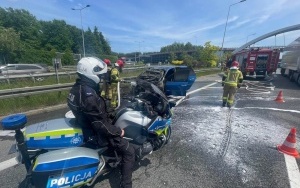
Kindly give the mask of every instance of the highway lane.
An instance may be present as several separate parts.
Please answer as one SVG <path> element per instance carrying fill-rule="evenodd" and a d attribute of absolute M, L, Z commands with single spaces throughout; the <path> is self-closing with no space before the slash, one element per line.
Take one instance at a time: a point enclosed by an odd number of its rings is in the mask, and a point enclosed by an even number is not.
<path fill-rule="evenodd" d="M 292 126 L 299 128 L 300 117 L 299 112 L 299 87 L 280 76 L 276 77 L 270 82 L 256 82 L 252 80 L 246 81 L 252 86 L 241 88 L 238 92 L 235 105 L 231 110 L 221 107 L 222 89 L 220 83 L 214 83 L 221 80 L 219 76 L 200 77 L 200 82 L 196 82 L 191 90 L 200 89 L 187 97 L 174 109 L 173 128 L 173 134 L 170 143 L 161 150 L 146 157 L 135 170 L 133 176 L 134 187 L 271 187 L 290 187 L 290 183 L 284 156 L 276 150 L 276 145 L 283 143 Z M 1 187 L 16 187 L 25 175 L 24 166 L 17 166 L 0 172 Z M 101 179 L 94 187 L 116 187 L 119 183 L 115 180 L 119 175 L 117 169 Z M 14 156 L 5 153 L 14 140 L 10 137 L 1 137 L 0 156 L 1 162 Z M 64 114 L 65 109 L 55 113 L 44 114 L 30 119 L 37 121 L 45 118 L 58 117 Z M 277 96 L 279 90 L 283 90 L 285 102 L 279 104 L 273 101 Z M 299 151 L 299 137 L 298 135 L 296 147 Z M 252 88 L 257 87 L 260 92 L 253 92 Z M 265 86 L 263 91 L 261 85 Z M 300 167 L 299 160 L 296 161 Z M 202 87 L 212 85 L 209 87 Z"/>
<path fill-rule="evenodd" d="M 181 125 L 181 139 L 186 135 L 186 143 L 191 149 L 191 145 L 200 152 L 198 155 L 208 159 L 211 164 L 212 173 L 215 173 L 221 180 L 221 184 L 214 187 L 290 187 L 289 183 L 294 180 L 289 181 L 284 155 L 277 151 L 276 145 L 282 144 L 292 127 L 300 128 L 300 110 L 299 106 L 300 102 L 299 88 L 280 76 L 277 76 L 269 82 L 257 82 L 253 80 L 246 80 L 245 83 L 255 88 L 251 91 L 250 86 L 239 89 L 234 107 L 230 110 L 219 106 L 223 103 L 221 99 L 222 87 L 211 87 L 208 89 L 191 95 L 178 106 L 176 112 L 180 111 L 180 118 L 176 121 L 176 115 L 174 120 Z M 279 90 L 283 90 L 285 103 L 276 103 L 274 100 L 277 96 Z M 216 161 L 219 165 L 215 166 L 212 161 Z M 296 147 L 299 149 L 299 142 Z M 197 161 L 197 157 L 193 160 Z M 298 184 L 296 187 L 300 185 L 298 180 Z M 299 160 L 297 161 L 299 167 Z"/>

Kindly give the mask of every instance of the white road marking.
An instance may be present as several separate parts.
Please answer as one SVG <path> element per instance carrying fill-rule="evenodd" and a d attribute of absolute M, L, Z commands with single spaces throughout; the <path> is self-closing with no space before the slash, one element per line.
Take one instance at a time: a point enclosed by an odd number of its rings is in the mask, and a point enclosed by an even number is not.
<path fill-rule="evenodd" d="M 15 131 L 11 131 L 5 130 L 4 131 L 0 131 L 0 136 L 14 136 L 15 135 Z"/>
<path fill-rule="evenodd" d="M 18 161 L 16 157 L 15 157 L 13 158 L 12 158 L 8 160 L 4 161 L 0 163 L 0 171 L 1 171 L 14 166 L 18 164 Z"/>
<path fill-rule="evenodd" d="M 300 111 L 294 110 L 289 110 L 283 109 L 273 108 L 259 107 L 248 107 L 238 108 L 234 107 L 234 109 L 256 109 L 269 110 L 278 111 L 289 112 L 296 113 L 300 113 Z"/>
<path fill-rule="evenodd" d="M 0 136 L 4 137 L 5 136 L 15 136 L 15 131 L 11 130 L 0 130 Z M 22 131 L 22 132 L 26 129 L 24 128 L 20 130 Z"/>
<path fill-rule="evenodd" d="M 206 89 L 211 86 L 212 86 L 220 82 L 215 82 L 211 84 L 205 86 L 189 92 L 185 95 L 187 96 L 199 91 Z M 176 106 L 180 104 L 185 98 L 186 97 L 183 97 L 176 102 Z"/>
<path fill-rule="evenodd" d="M 298 166 L 296 162 L 296 161 L 295 157 L 285 154 L 284 154 L 286 165 L 287 170 L 290 183 L 290 188 L 299 188 L 300 186 L 300 174 Z"/>

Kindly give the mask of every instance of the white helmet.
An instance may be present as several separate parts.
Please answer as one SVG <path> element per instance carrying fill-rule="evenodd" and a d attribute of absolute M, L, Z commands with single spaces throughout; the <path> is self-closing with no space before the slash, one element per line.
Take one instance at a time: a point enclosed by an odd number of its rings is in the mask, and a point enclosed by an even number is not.
<path fill-rule="evenodd" d="M 97 84 L 101 81 L 100 80 L 99 76 L 106 73 L 107 71 L 107 67 L 106 63 L 102 61 L 102 60 L 95 57 L 84 57 L 78 62 L 77 69 L 77 73 L 78 73 L 92 80 Z"/>
<path fill-rule="evenodd" d="M 113 64 L 117 67 L 119 67 L 119 64 L 117 63 Z"/>

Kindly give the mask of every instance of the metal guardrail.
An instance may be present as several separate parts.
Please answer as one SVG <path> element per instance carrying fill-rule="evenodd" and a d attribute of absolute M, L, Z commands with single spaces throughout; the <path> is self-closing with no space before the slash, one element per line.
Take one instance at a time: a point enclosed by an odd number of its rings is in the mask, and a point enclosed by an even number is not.
<path fill-rule="evenodd" d="M 50 92 L 67 90 L 71 89 L 71 88 L 74 83 L 68 83 L 64 84 L 58 84 L 42 86 L 38 86 L 21 88 L 16 88 L 10 89 L 0 90 L 0 99 L 3 99 L 15 97 L 20 97 L 38 94 Z M 35 79 L 35 78 L 51 76 L 60 75 L 67 75 L 76 74 L 76 70 L 71 72 L 66 72 L 50 73 L 35 74 L 25 75 L 16 75 L 4 76 L 0 76 L 0 81 L 2 80 L 6 80 L 9 82 L 8 78 L 9 79 L 26 78 L 31 78 Z M 145 68 L 147 67 L 135 67 L 131 68 L 126 68 L 126 70 L 146 69 Z M 125 78 L 122 79 L 126 80 L 131 80 L 135 78 L 136 77 L 129 77 Z"/>
<path fill-rule="evenodd" d="M 56 91 L 62 91 L 71 89 L 74 83 L 67 83 L 63 84 L 58 84 L 42 86 L 29 87 L 0 90 L 0 99 L 4 99 L 8 98 L 17 97 L 27 96 L 31 95 L 44 93 Z M 50 76 L 57 75 L 54 73 L 44 73 L 46 74 L 41 74 L 35 75 L 35 77 L 42 76 Z M 210 70 L 216 70 L 220 68 L 215 68 L 213 69 L 209 68 L 207 69 L 195 70 L 195 72 L 200 72 Z M 125 77 L 127 78 L 123 78 L 125 82 L 129 82 L 129 81 L 134 79 L 137 77 Z M 24 75 L 15 75 L 14 78 L 24 78 Z M 69 72 L 66 74 L 74 74 L 77 72 Z M 65 75 L 66 73 L 59 72 L 60 75 Z M 32 75 L 28 75 L 27 77 L 32 77 Z M 139 67 L 142 68 L 149 68 L 147 67 Z M 135 69 L 133 68 L 126 68 L 129 69 Z M 11 78 L 13 77 L 8 77 Z"/>
<path fill-rule="evenodd" d="M 10 98 L 15 97 L 27 96 L 35 94 L 47 93 L 48 92 L 59 91 L 68 90 L 71 88 L 74 83 L 67 83 L 65 84 L 59 84 L 42 86 L 28 87 L 24 88 L 20 88 L 10 89 L 0 90 L 0 99 Z"/>
<path fill-rule="evenodd" d="M 52 76 L 66 76 L 66 75 L 70 76 L 76 74 L 76 66 L 68 66 L 64 67 L 60 70 L 64 70 L 60 72 L 43 73 L 33 74 L 11 75 L 0 75 L 0 82 L 2 81 L 6 81 L 9 83 L 10 83 L 10 79 L 27 78 L 32 78 L 32 80 L 39 80 L 39 78 L 47 77 Z M 149 67 L 147 66 L 140 66 L 138 67 L 131 67 L 125 68 L 124 67 L 123 72 L 128 72 L 133 71 L 139 69 L 144 69 Z"/>
<path fill-rule="evenodd" d="M 56 72 L 50 73 L 45 73 L 35 74 L 31 74 L 25 75 L 27 74 L 21 75 L 10 75 L 0 76 L 0 81 L 3 80 L 11 79 L 22 78 L 35 78 L 51 76 L 62 75 L 71 75 L 76 74 L 76 71 L 72 70 L 74 71 L 69 71 L 54 73 Z M 139 67 L 132 67 L 124 68 L 123 71 L 130 71 L 138 69 L 145 69 L 150 67 L 148 66 L 141 66 Z M 195 72 L 200 72 L 208 70 L 211 70 L 211 68 L 204 68 L 206 69 L 195 70 Z M 67 69 L 72 68 L 69 66 L 65 68 Z M 216 68 L 214 69 L 218 69 L 220 68 Z M 75 70 L 75 67 L 74 68 Z"/>
<path fill-rule="evenodd" d="M 49 76 L 62 75 L 67 75 L 76 74 L 76 71 L 70 71 L 72 72 L 68 72 L 48 73 L 33 74 L 29 74 L 15 75 L 4 75 L 0 76 L 0 80 L 14 79 L 19 78 L 32 78 L 45 77 Z"/>

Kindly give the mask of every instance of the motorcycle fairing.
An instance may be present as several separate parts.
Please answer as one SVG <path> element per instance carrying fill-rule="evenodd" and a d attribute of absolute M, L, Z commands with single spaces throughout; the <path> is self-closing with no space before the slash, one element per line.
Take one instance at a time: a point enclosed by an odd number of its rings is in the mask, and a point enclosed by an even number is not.
<path fill-rule="evenodd" d="M 146 141 L 147 137 L 147 129 L 146 129 L 153 120 L 152 120 L 141 112 L 140 111 L 128 110 L 121 110 L 117 115 L 118 117 L 115 122 L 114 125 L 119 128 L 124 129 L 125 133 L 124 137 L 129 138 L 135 143 L 139 144 L 143 144 Z"/>
<path fill-rule="evenodd" d="M 45 121 L 27 126 L 24 132 L 25 137 L 28 149 L 50 149 L 48 150 L 56 149 L 60 149 L 64 148 L 81 146 L 83 143 L 83 135 L 82 130 L 79 126 L 75 124 L 75 119 L 69 118 L 61 118 Z"/>
<path fill-rule="evenodd" d="M 93 178 L 97 172 L 105 163 L 98 155 L 97 151 L 88 148 L 80 147 L 73 148 L 69 148 L 58 150 L 51 151 L 43 154 L 39 155 L 35 161 L 32 170 L 32 177 L 35 183 L 35 187 L 45 187 L 49 188 L 58 187 L 74 187 L 84 183 L 90 182 Z"/>
<path fill-rule="evenodd" d="M 64 174 L 63 178 L 61 175 L 53 176 L 49 176 L 46 188 L 67 187 L 77 187 L 84 184 L 84 183 L 89 182 L 93 179 L 92 178 L 96 172 L 97 168 L 96 167 L 92 167 L 92 168 L 85 169 L 73 172 L 64 173 Z"/>
<path fill-rule="evenodd" d="M 158 135 L 162 134 L 165 129 L 169 127 L 171 123 L 171 118 L 165 119 L 159 116 L 158 116 L 154 122 L 153 120 L 153 123 L 149 126 L 148 131 L 154 133 L 156 133 Z"/>

